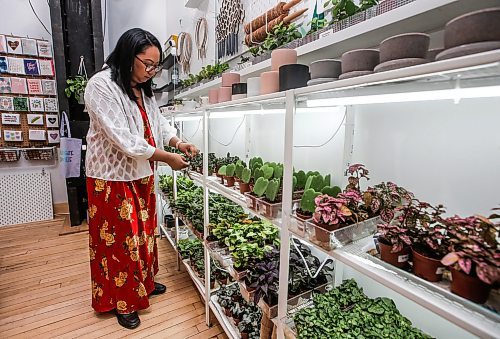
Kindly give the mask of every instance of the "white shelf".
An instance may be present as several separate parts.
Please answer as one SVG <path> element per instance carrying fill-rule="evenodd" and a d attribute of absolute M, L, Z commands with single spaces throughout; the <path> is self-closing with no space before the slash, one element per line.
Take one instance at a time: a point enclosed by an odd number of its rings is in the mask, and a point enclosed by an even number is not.
<path fill-rule="evenodd" d="M 167 230 L 164 226 L 164 224 L 160 224 L 160 227 L 163 233 L 163 234 L 167 239 L 173 248 L 176 252 L 176 253 L 178 252 L 176 244 L 174 239 L 172 239 Z"/>
<path fill-rule="evenodd" d="M 217 319 L 219 323 L 223 328 L 225 332 L 228 336 L 229 338 L 236 339 L 241 338 L 241 337 L 238 330 L 234 326 L 224 313 L 221 307 L 217 302 L 217 298 L 214 294 L 211 298 L 209 305 Z"/>
<path fill-rule="evenodd" d="M 206 296 L 204 283 L 200 280 L 192 268 L 187 262 L 186 260 L 181 260 L 184 265 L 194 284 L 198 290 L 202 297 L 205 302 L 206 302 Z"/>

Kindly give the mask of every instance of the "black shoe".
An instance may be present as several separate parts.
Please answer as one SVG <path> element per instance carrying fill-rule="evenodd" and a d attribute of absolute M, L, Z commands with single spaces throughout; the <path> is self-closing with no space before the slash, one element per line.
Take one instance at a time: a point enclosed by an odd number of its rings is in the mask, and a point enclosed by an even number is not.
<path fill-rule="evenodd" d="M 165 293 L 167 288 L 166 287 L 165 285 L 158 283 L 155 282 L 155 284 L 154 282 L 155 288 L 152 293 L 151 291 L 151 296 L 154 295 L 159 295 Z"/>
<path fill-rule="evenodd" d="M 128 329 L 133 329 L 137 328 L 140 324 L 140 320 L 137 312 L 132 312 L 134 313 L 126 314 L 122 314 L 116 313 L 116 316 L 119 324 L 124 327 Z"/>

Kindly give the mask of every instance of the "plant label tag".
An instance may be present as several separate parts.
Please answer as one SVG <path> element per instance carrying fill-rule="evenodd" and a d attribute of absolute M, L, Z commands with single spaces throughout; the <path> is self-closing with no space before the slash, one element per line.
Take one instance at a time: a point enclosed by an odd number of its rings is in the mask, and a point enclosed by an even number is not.
<path fill-rule="evenodd" d="M 324 32 L 319 35 L 319 39 L 323 39 L 328 37 L 334 34 L 333 29 L 331 29 L 329 30 Z"/>
<path fill-rule="evenodd" d="M 407 253 L 406 255 L 402 255 L 398 256 L 398 262 L 402 263 L 403 262 L 407 262 L 409 260 L 409 256 Z"/>
<path fill-rule="evenodd" d="M 437 276 L 438 275 L 443 274 L 444 270 L 444 267 L 438 267 L 436 271 Z"/>

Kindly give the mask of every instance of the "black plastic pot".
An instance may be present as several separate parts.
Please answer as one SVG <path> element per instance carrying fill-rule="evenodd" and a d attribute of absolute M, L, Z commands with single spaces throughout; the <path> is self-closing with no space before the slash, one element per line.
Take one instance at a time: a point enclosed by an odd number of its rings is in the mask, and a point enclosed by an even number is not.
<path fill-rule="evenodd" d="M 247 94 L 247 84 L 245 83 L 236 83 L 232 85 L 232 95 Z"/>
<path fill-rule="evenodd" d="M 280 91 L 284 91 L 297 88 L 305 87 L 310 79 L 309 67 L 305 65 L 299 64 L 291 64 L 279 67 L 279 83 Z"/>

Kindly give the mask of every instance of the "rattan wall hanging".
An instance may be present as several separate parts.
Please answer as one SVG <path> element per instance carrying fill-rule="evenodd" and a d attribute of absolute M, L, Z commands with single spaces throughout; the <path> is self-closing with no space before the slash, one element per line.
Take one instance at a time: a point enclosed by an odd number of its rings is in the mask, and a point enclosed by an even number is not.
<path fill-rule="evenodd" d="M 217 22 L 215 32 L 216 32 L 217 54 L 219 59 L 226 56 L 238 54 L 240 41 L 239 36 L 240 25 L 242 24 L 245 16 L 245 12 L 243 8 L 243 5 L 240 0 L 223 0 L 217 16 Z"/>

